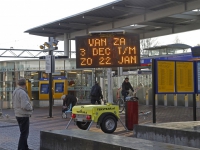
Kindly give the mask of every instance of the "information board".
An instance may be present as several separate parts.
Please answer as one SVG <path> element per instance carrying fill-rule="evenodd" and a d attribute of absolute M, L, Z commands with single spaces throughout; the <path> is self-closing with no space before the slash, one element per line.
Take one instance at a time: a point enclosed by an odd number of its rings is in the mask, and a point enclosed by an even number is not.
<path fill-rule="evenodd" d="M 175 61 L 157 61 L 157 89 L 158 93 L 168 93 L 172 92 L 171 93 L 175 92 L 175 85 L 174 87 L 175 83 Z"/>
<path fill-rule="evenodd" d="M 51 66 L 52 66 L 51 61 L 52 63 L 51 59 L 51 55 L 46 55 L 45 58 L 46 65 L 45 66 L 45 73 L 52 73 Z"/>
<path fill-rule="evenodd" d="M 45 64 L 46 62 L 45 69 L 45 73 L 54 73 L 55 71 L 55 56 L 50 55 L 46 55 L 45 58 Z"/>
<path fill-rule="evenodd" d="M 179 93 L 189 92 L 193 93 L 194 91 L 194 75 L 193 62 L 185 62 L 177 61 L 176 64 L 176 92 Z"/>
<path fill-rule="evenodd" d="M 76 67 L 79 68 L 90 68 L 113 67 L 117 67 L 140 66 L 140 42 L 139 35 L 135 34 L 123 34 L 119 35 L 115 34 L 117 35 L 94 35 L 82 36 L 76 37 Z"/>

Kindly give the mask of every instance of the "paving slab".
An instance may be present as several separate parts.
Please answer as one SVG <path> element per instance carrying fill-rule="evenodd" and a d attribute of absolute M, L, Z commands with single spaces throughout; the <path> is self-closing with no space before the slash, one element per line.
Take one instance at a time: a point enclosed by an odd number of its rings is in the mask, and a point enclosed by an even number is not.
<path fill-rule="evenodd" d="M 126 137 L 119 136 L 110 134 L 106 134 L 100 133 L 96 134 L 96 132 L 79 130 L 71 129 L 73 130 L 61 130 L 45 131 L 41 131 L 41 142 L 40 149 L 43 150 L 56 150 L 54 149 L 65 150 L 69 149 L 72 150 L 170 150 L 196 150 L 198 149 L 194 148 L 183 146 L 176 145 L 165 143 L 158 142 L 145 140 L 141 139 Z"/>
<path fill-rule="evenodd" d="M 40 131 L 43 130 L 64 130 L 70 118 L 63 119 L 61 116 L 62 115 L 61 110 L 62 110 L 62 106 L 53 106 L 52 115 L 53 113 L 53 118 L 48 118 L 49 114 L 49 109 L 48 107 L 36 108 L 35 109 L 30 119 L 30 132 L 29 136 L 28 141 L 30 148 L 31 148 L 35 150 L 39 149 L 40 145 Z M 7 150 L 16 150 L 19 137 L 19 128 L 17 125 L 17 123 L 15 118 L 13 109 L 4 109 L 2 110 L 4 118 L 0 118 L 0 148 L 6 149 Z M 193 112 L 192 108 L 184 107 L 171 107 L 157 106 L 156 109 L 156 118 L 157 123 L 178 122 L 188 121 L 192 121 L 192 112 Z M 118 122 L 117 128 L 114 134 L 119 136 L 126 137 L 133 137 L 133 132 L 131 131 L 126 132 L 120 122 Z M 139 119 L 139 124 L 143 124 L 148 125 L 152 124 L 152 113 L 146 116 L 140 116 Z M 140 105 L 139 108 L 139 112 L 143 112 L 152 111 L 152 106 Z M 100 129 L 97 129 L 95 124 L 93 124 L 90 130 L 90 131 L 103 133 Z M 69 127 L 69 129 L 78 129 L 72 122 Z M 200 122 L 200 109 L 197 109 L 197 120 L 199 120 Z M 125 117 L 125 115 L 121 113 L 120 117 L 123 122 Z M 9 116 L 8 118 L 4 116 Z"/>
<path fill-rule="evenodd" d="M 135 127 L 133 131 L 133 137 L 154 141 L 169 143 L 179 145 L 187 146 L 196 148 L 200 148 L 200 121 L 187 121 L 185 122 L 177 122 L 161 123 L 145 125 L 146 124 L 139 125 L 135 125 Z"/>

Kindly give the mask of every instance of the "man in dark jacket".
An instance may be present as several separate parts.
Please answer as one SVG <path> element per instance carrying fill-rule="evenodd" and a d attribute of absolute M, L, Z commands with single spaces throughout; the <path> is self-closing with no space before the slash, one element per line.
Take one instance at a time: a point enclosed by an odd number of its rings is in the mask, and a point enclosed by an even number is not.
<path fill-rule="evenodd" d="M 122 84 L 122 91 L 121 92 L 124 97 L 124 102 L 126 98 L 129 93 L 129 89 L 133 90 L 131 91 L 134 92 L 133 88 L 130 83 L 129 80 L 129 79 L 127 76 Z"/>
<path fill-rule="evenodd" d="M 101 88 L 96 80 L 94 87 L 93 85 L 90 95 L 91 97 L 91 103 L 94 104 L 97 102 L 98 104 L 102 104 L 101 103 L 100 99 L 103 99 L 103 97 L 102 93 Z"/>

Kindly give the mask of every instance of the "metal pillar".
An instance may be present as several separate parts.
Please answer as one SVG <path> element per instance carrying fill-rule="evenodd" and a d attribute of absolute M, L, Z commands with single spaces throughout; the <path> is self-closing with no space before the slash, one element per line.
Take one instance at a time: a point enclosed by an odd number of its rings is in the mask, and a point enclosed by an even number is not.
<path fill-rule="evenodd" d="M 107 70 L 107 76 L 108 82 L 107 80 L 108 84 L 108 103 L 113 103 L 113 91 L 112 84 L 113 86 L 112 81 L 112 70 L 113 69 L 109 68 Z"/>
<path fill-rule="evenodd" d="M 52 87 L 52 73 L 53 72 L 49 73 L 49 117 L 52 118 L 52 112 L 53 102 Z M 52 43 L 53 42 L 53 38 L 51 36 L 49 39 L 49 43 Z M 49 55 L 52 56 L 53 56 L 53 51 L 49 51 Z M 52 64 L 52 57 L 51 59 L 51 66 Z M 51 44 L 50 45 L 51 47 L 49 48 L 53 48 Z"/>
<path fill-rule="evenodd" d="M 64 33 L 64 55 L 69 57 L 69 37 L 67 36 L 70 36 L 66 33 Z"/>
<path fill-rule="evenodd" d="M 118 81 L 118 88 L 120 88 L 122 84 L 123 81 L 122 81 L 120 76 L 124 75 L 123 74 L 123 68 L 121 67 L 119 67 L 117 68 L 118 72 L 118 79 L 117 77 Z"/>
<path fill-rule="evenodd" d="M 156 107 L 155 92 L 156 92 L 155 89 L 156 88 L 155 85 L 156 87 L 155 82 L 156 79 L 155 74 L 155 62 L 156 64 L 155 59 L 152 59 L 152 102 L 153 108 L 152 106 L 153 111 L 152 109 L 153 115 L 152 114 L 153 118 L 153 123 L 156 123 Z"/>
<path fill-rule="evenodd" d="M 193 121 L 197 121 L 196 110 L 196 94 L 193 94 Z"/>

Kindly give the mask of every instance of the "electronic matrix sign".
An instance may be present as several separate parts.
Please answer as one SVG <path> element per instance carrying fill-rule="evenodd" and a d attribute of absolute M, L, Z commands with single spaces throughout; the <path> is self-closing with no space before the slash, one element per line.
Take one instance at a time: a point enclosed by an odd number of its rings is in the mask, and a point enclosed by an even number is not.
<path fill-rule="evenodd" d="M 76 67 L 79 68 L 91 68 L 112 67 L 125 67 L 140 66 L 140 42 L 139 35 L 135 34 L 122 34 L 120 35 L 107 35 L 100 36 L 102 35 L 82 36 L 76 37 Z"/>

